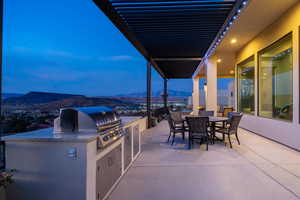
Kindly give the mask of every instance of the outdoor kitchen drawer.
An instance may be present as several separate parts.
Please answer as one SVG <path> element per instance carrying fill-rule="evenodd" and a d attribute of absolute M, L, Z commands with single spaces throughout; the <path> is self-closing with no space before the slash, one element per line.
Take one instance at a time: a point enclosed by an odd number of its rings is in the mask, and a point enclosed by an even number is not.
<path fill-rule="evenodd" d="M 122 154 L 121 145 L 119 145 L 103 157 L 97 161 L 97 165 L 96 170 L 97 170 L 96 175 L 96 194 L 97 200 L 102 200 L 116 182 L 121 176 L 122 172 Z"/>
<path fill-rule="evenodd" d="M 132 160 L 132 131 L 131 127 L 127 127 L 126 129 L 125 127 L 124 142 L 124 169 L 127 169 L 130 164 Z"/>

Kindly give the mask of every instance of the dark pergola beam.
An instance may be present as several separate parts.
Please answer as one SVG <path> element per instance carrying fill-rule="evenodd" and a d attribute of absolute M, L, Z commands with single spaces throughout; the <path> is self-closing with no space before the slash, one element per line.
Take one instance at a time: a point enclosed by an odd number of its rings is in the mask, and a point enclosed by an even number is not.
<path fill-rule="evenodd" d="M 186 7 L 190 6 L 197 7 L 210 7 L 227 6 L 231 6 L 234 4 L 231 2 L 214 2 L 211 1 L 207 2 L 190 2 L 192 3 L 185 2 L 181 2 L 163 3 L 151 3 L 144 4 L 146 3 L 132 4 L 124 4 L 126 3 L 118 4 L 114 4 L 112 5 L 118 9 L 121 8 L 128 8 L 128 7 L 132 8 L 136 8 L 155 7 Z"/>
<path fill-rule="evenodd" d="M 177 1 L 178 3 L 178 0 L 114 0 L 110 1 L 114 4 L 117 3 L 127 3 L 125 4 L 130 3 L 152 3 L 161 2 L 159 3 L 164 2 L 175 2 Z M 199 1 L 199 0 L 185 0 L 180 0 L 180 2 L 199 2 Z M 216 1 L 212 1 L 215 2 L 224 2 L 224 0 L 214 0 Z M 201 1 L 204 2 L 212 2 L 209 0 L 200 0 L 200 1 Z M 226 2 L 234 2 L 234 0 L 229 1 L 229 0 Z"/>
<path fill-rule="evenodd" d="M 121 17 L 128 20 L 132 19 L 147 20 L 163 20 L 170 19 L 168 20 L 175 19 L 188 19 L 186 20 L 195 19 L 199 20 L 204 19 L 209 19 L 213 20 L 214 19 L 218 19 L 226 17 L 228 13 L 221 11 L 223 12 L 213 13 L 208 13 L 202 14 L 198 12 L 197 13 L 193 12 L 185 13 L 178 13 L 170 15 L 168 14 L 170 13 L 151 13 L 153 14 L 146 13 L 142 14 L 138 13 L 126 13 L 126 15 L 120 14 Z"/>
<path fill-rule="evenodd" d="M 181 30 L 181 28 L 192 27 L 198 28 L 207 29 L 211 27 L 219 27 L 223 25 L 223 23 L 207 24 L 199 22 L 198 23 L 194 22 L 195 23 L 169 23 L 153 24 L 149 23 L 141 24 L 135 24 L 129 23 L 128 26 L 136 28 L 151 27 L 179 27 Z"/>
<path fill-rule="evenodd" d="M 122 14 L 135 13 L 133 14 L 144 13 L 164 13 L 173 13 L 175 14 L 179 12 L 206 12 L 210 11 L 211 12 L 225 11 L 229 11 L 232 9 L 228 8 L 223 8 L 219 7 L 221 8 L 205 8 L 201 9 L 191 8 L 187 8 L 179 9 L 181 8 L 168 9 L 164 8 L 160 9 L 145 9 L 141 10 L 135 9 L 128 9 L 118 10 L 118 13 Z"/>
<path fill-rule="evenodd" d="M 198 25 L 219 24 L 223 25 L 223 21 L 221 19 L 219 20 L 215 20 L 214 23 L 209 23 L 209 22 L 202 19 L 200 20 L 197 18 L 193 18 L 187 21 L 186 19 L 182 20 L 174 18 L 176 19 L 172 20 L 167 20 L 161 19 L 160 21 L 156 20 L 127 20 L 126 23 L 130 25 L 145 25 L 143 24 L 152 25 L 161 25 L 159 24 L 168 25 L 177 24 Z"/>
<path fill-rule="evenodd" d="M 154 6 L 150 5 L 145 7 L 138 7 L 132 6 L 122 7 L 114 6 L 116 7 L 116 11 L 120 11 L 135 10 L 167 10 L 182 9 L 186 9 L 203 10 L 213 10 L 228 9 L 226 8 L 231 9 L 231 6 L 233 5 L 229 4 L 222 5 L 218 4 L 220 5 L 200 5 L 182 6 L 171 6 L 173 7 L 167 6 Z"/>
<path fill-rule="evenodd" d="M 227 16 L 226 14 L 228 14 L 228 10 L 218 10 L 218 12 L 215 11 L 217 10 L 202 10 L 201 12 L 198 10 L 186 10 L 183 12 L 184 11 L 179 9 L 177 10 L 173 10 L 167 11 L 169 10 L 163 11 L 136 11 L 138 12 L 133 11 L 121 12 L 117 12 L 121 15 L 128 15 L 126 16 L 133 15 L 143 15 L 145 16 L 149 15 L 154 17 L 157 15 L 169 15 L 169 16 L 181 14 L 179 15 L 185 15 L 189 16 L 195 14 L 201 15 L 200 14 L 200 12 L 202 16 L 221 15 L 225 14 Z"/>
<path fill-rule="evenodd" d="M 153 58 L 153 60 L 158 61 L 200 61 L 203 59 L 201 58 L 192 57 L 190 58 Z"/>
<path fill-rule="evenodd" d="M 185 25 L 177 24 L 179 25 L 173 24 L 175 25 L 164 25 L 166 26 L 160 25 L 145 25 L 141 26 L 137 25 L 130 25 L 130 29 L 134 31 L 139 30 L 171 30 L 169 31 L 176 30 L 174 31 L 179 30 L 196 30 L 207 31 L 211 30 L 211 28 L 219 30 L 218 29 L 223 25 L 217 25 L 205 26 L 205 27 L 202 25 Z"/>

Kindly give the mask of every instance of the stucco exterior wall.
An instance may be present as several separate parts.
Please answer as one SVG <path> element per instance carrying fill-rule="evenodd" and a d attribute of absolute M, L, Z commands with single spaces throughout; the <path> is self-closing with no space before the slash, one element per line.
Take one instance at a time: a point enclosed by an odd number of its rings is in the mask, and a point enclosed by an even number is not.
<path fill-rule="evenodd" d="M 247 44 L 237 53 L 236 58 L 237 58 L 236 63 L 237 64 L 254 55 L 255 57 L 255 75 L 256 79 L 255 88 L 255 106 L 256 114 L 253 116 L 249 115 L 245 115 L 241 122 L 241 127 L 242 127 L 266 137 L 277 141 L 300 151 L 300 135 L 299 112 L 299 47 L 300 43 L 299 38 L 300 16 L 300 2 L 297 3 L 284 14 L 259 34 L 251 41 Z M 287 122 L 259 117 L 257 113 L 258 109 L 258 75 L 258 61 L 257 56 L 258 52 L 267 47 L 286 35 L 292 32 L 293 39 L 293 108 L 293 122 Z"/>

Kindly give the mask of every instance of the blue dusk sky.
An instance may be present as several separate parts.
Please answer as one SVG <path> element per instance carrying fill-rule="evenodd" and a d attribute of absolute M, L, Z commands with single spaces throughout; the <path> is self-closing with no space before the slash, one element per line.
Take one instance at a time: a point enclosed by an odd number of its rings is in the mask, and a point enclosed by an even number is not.
<path fill-rule="evenodd" d="M 145 91 L 146 71 L 146 61 L 138 52 L 96 6 L 92 0 L 53 0 L 49 1 L 33 0 L 22 1 L 18 0 L 4 0 L 3 61 L 3 86 L 4 92 L 17 93 L 25 93 L 31 91 L 40 91 L 66 93 L 81 94 L 92 96 L 105 95 L 111 95 Z M 192 79 L 183 80 L 170 80 L 169 89 L 175 90 L 192 91 Z M 161 90 L 163 86 L 163 79 L 153 70 L 153 91 Z M 219 89 L 227 88 L 227 79 L 219 82 Z"/>

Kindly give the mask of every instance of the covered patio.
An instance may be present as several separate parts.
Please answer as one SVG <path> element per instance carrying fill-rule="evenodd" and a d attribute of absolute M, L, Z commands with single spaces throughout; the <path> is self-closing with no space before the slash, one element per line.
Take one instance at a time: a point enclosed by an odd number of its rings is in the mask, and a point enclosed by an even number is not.
<path fill-rule="evenodd" d="M 192 150 L 188 150 L 187 145 L 187 141 L 183 141 L 179 136 L 173 146 L 166 142 L 169 130 L 166 120 L 157 126 L 151 129 L 146 130 L 143 135 L 142 153 L 125 175 L 116 188 L 109 197 L 110 200 L 127 199 L 133 200 L 172 199 L 176 200 L 183 199 L 195 200 L 204 199 L 241 199 L 245 200 L 262 199 L 276 199 L 280 200 L 285 199 L 300 199 L 300 153 L 264 138 L 251 133 L 243 129 L 239 129 L 241 145 L 237 145 L 237 141 L 233 140 L 234 145 L 232 149 L 222 143 L 218 143 L 209 146 L 209 151 L 205 151 L 205 144 L 200 147 L 196 145 Z"/>

